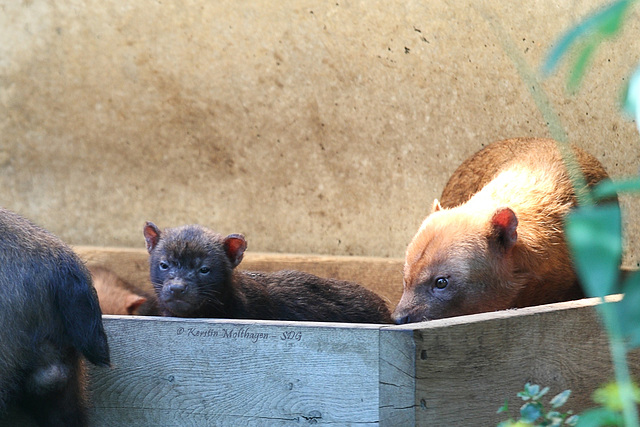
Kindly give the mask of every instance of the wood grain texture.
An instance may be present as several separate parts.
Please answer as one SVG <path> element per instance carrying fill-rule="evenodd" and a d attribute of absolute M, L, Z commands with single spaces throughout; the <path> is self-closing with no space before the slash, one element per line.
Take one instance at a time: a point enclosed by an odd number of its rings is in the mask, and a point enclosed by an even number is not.
<path fill-rule="evenodd" d="M 415 403 L 416 371 L 415 373 L 416 349 L 414 331 L 410 330 L 391 330 L 383 326 L 380 331 L 380 357 L 379 361 L 380 377 L 380 426 L 414 426 L 416 419 L 415 414 L 416 410 Z"/>
<path fill-rule="evenodd" d="M 92 421 L 94 426 L 125 425 L 148 426 L 203 425 L 263 425 L 326 424 L 364 426 L 378 424 L 378 359 L 379 349 L 378 328 L 374 326 L 254 321 L 237 321 L 118 316 L 105 316 L 104 320 L 112 351 L 112 369 L 91 368 Z"/>
<path fill-rule="evenodd" d="M 247 252 L 238 268 L 245 270 L 253 270 L 270 272 L 286 269 L 299 270 L 320 276 L 352 281 L 360 284 L 382 296 L 392 310 L 402 295 L 402 271 L 404 260 L 396 258 L 356 257 L 346 256 L 301 255 L 289 254 L 259 253 Z M 146 290 L 152 290 L 149 280 L 148 252 L 143 248 L 108 248 L 84 246 L 76 246 L 74 249 L 88 265 L 103 265 L 134 285 Z"/>
<path fill-rule="evenodd" d="M 550 387 L 549 398 L 566 389 L 572 389 L 571 398 L 563 408 L 578 412 L 594 406 L 591 397 L 592 391 L 613 377 L 607 338 L 602 328 L 595 309 L 596 299 L 588 299 L 578 301 L 434 321 L 416 325 L 416 397 L 416 420 L 419 425 L 440 426 L 465 426 L 494 425 L 507 417 L 495 413 L 507 398 L 515 412 L 523 402 L 515 395 L 528 382 Z M 635 377 L 640 376 L 640 351 L 634 351 L 629 356 L 630 366 Z"/>

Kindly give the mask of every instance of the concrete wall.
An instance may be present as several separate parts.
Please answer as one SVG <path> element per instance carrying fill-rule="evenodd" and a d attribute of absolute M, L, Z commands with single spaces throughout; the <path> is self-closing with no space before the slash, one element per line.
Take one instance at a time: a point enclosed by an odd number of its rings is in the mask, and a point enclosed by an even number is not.
<path fill-rule="evenodd" d="M 400 257 L 449 175 L 463 159 L 490 141 L 515 136 L 551 136 L 539 106 L 547 100 L 566 128 L 570 140 L 597 155 L 615 178 L 637 173 L 640 154 L 635 126 L 618 112 L 619 91 L 640 57 L 640 15 L 635 10 L 621 38 L 599 50 L 579 94 L 571 96 L 564 89 L 564 72 L 540 83 L 535 73 L 552 42 L 568 26 L 600 4 L 599 0 L 490 1 L 277 1 L 79 0 L 66 2 L 0 0 L 0 205 L 24 214 L 73 244 L 143 247 L 142 226 L 149 219 L 162 227 L 197 222 L 225 233 L 245 232 L 251 251 L 365 255 Z M 629 247 L 626 263 L 635 266 L 640 256 L 637 243 L 640 205 L 636 199 L 624 199 Z"/>

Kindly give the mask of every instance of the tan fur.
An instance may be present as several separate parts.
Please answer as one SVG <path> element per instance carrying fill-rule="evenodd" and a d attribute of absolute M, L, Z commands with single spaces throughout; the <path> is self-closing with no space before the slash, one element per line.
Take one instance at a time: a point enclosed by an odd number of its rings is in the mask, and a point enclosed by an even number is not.
<path fill-rule="evenodd" d="M 404 293 L 394 313 L 395 322 L 417 321 L 560 301 L 581 296 L 563 233 L 563 218 L 576 203 L 575 194 L 555 142 L 547 139 L 513 139 L 492 144 L 466 161 L 456 171 L 445 188 L 440 203 L 434 202 L 432 213 L 426 218 L 407 249 L 404 276 Z M 574 148 L 590 185 L 606 177 L 606 172 L 595 158 Z M 513 234 L 514 242 L 510 244 L 503 222 L 495 219 L 496 212 L 507 206 L 512 214 L 502 217 L 512 219 L 515 230 Z M 436 279 L 445 277 L 449 284 L 443 290 L 434 286 Z"/>
<path fill-rule="evenodd" d="M 103 314 L 126 315 L 132 315 L 139 314 L 138 309 L 147 301 L 147 297 L 141 294 L 137 293 L 133 286 L 123 280 L 111 271 L 101 267 L 95 266 L 89 267 L 92 277 L 94 286 L 97 292 L 101 310 Z"/>

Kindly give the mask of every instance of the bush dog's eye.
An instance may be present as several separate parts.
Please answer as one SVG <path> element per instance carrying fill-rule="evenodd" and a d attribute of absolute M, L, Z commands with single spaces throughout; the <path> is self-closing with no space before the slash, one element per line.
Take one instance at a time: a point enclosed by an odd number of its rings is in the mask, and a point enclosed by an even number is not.
<path fill-rule="evenodd" d="M 159 269 L 165 271 L 163 270 L 167 270 L 169 267 L 168 263 L 164 261 L 161 261 L 159 264 Z"/>
<path fill-rule="evenodd" d="M 210 272 L 210 268 L 208 267 L 204 267 L 200 268 L 199 272 L 202 274 L 208 274 Z"/>
<path fill-rule="evenodd" d="M 443 289 L 447 287 L 448 283 L 449 283 L 447 278 L 441 277 L 440 277 L 435 280 L 435 284 L 436 288 L 441 289 Z"/>

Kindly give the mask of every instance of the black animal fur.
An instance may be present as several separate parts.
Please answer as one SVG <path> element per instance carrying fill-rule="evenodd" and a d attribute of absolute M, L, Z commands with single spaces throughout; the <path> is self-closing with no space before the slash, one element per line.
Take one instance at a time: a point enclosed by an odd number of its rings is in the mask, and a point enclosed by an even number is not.
<path fill-rule="evenodd" d="M 95 365 L 107 366 L 110 362 L 108 345 L 96 294 L 88 271 L 76 254 L 54 235 L 12 212 L 0 208 L 0 346 L 0 426 L 8 412 L 22 411 L 31 415 L 39 426 L 81 426 L 87 423 L 83 385 L 82 355 Z"/>

